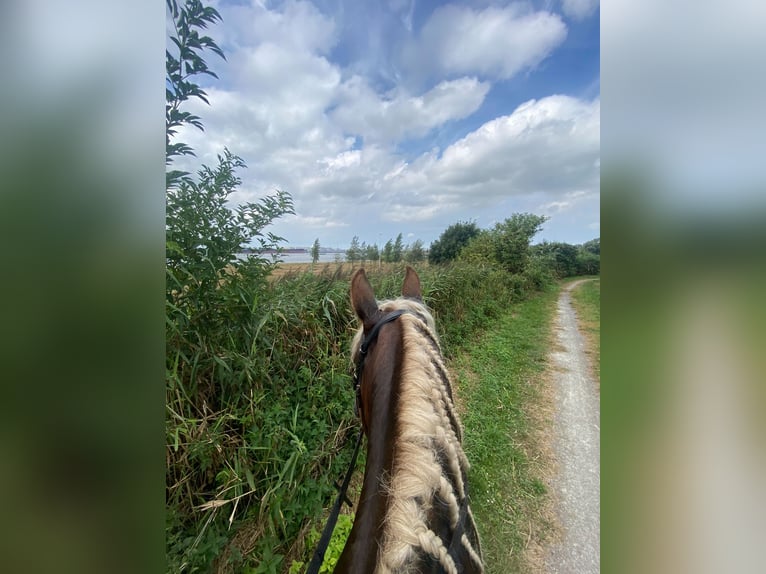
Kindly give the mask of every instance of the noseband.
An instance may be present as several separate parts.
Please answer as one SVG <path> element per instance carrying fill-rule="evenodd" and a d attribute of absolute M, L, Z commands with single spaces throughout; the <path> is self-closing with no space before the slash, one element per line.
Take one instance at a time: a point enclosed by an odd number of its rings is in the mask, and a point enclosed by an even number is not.
<path fill-rule="evenodd" d="M 359 358 L 355 365 L 353 377 L 353 383 L 355 394 L 355 416 L 361 417 L 361 379 L 368 350 L 370 345 L 375 341 L 382 326 L 395 320 L 402 315 L 409 311 L 400 309 L 391 312 L 382 317 L 373 327 L 372 329 L 363 340 L 360 346 L 359 353 Z"/>

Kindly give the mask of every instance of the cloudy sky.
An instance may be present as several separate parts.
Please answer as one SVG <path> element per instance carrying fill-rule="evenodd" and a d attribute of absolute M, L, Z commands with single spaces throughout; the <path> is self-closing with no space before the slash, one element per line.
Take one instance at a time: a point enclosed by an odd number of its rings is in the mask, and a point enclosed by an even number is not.
<path fill-rule="evenodd" d="M 346 247 L 353 237 L 381 245 L 401 232 L 407 244 L 419 238 L 427 245 L 453 222 L 473 220 L 484 229 L 516 212 L 532 212 L 550 217 L 537 239 L 580 243 L 599 236 L 600 109 L 599 0 L 556 0 L 540 2 L 428 2 L 420 0 L 330 0 L 267 2 L 255 0 L 213 1 L 224 20 L 209 31 L 227 55 L 225 62 L 212 55 L 206 59 L 220 79 L 203 82 L 212 106 L 194 102 L 188 109 L 202 117 L 206 132 L 186 128 L 178 136 L 194 148 L 200 161 L 212 165 L 224 146 L 243 158 L 249 167 L 239 174 L 243 182 L 232 203 L 254 200 L 281 188 L 294 197 L 296 215 L 283 218 L 271 230 L 287 239 L 288 246 L 310 246 L 316 238 L 325 247 Z"/>

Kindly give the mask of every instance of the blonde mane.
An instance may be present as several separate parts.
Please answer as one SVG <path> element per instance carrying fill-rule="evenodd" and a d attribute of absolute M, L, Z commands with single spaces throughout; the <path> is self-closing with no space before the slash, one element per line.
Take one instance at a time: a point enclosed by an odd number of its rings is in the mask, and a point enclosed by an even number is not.
<path fill-rule="evenodd" d="M 416 300 L 403 298 L 379 303 L 382 313 L 404 308 L 406 313 L 399 318 L 403 343 L 403 354 L 399 406 L 396 421 L 396 437 L 393 468 L 384 485 L 389 499 L 376 573 L 380 574 L 413 572 L 420 554 L 431 555 L 449 574 L 457 574 L 458 570 L 443 541 L 428 525 L 428 515 L 435 505 L 446 506 L 452 532 L 458 527 L 460 508 L 467 497 L 465 479 L 469 466 L 461 445 L 462 435 L 461 424 L 453 403 L 450 378 L 441 353 L 433 317 L 426 306 Z M 467 508 L 465 517 L 466 523 L 459 542 L 480 569 L 482 564 L 477 532 L 471 510 Z M 352 341 L 352 358 L 357 359 L 362 338 L 362 328 Z M 475 548 L 469 539 L 467 533 L 474 534 Z"/>

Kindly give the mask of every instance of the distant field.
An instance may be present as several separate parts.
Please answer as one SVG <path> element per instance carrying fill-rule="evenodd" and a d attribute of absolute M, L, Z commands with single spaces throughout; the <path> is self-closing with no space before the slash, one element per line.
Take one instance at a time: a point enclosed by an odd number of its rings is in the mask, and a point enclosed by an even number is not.
<path fill-rule="evenodd" d="M 376 262 L 355 263 L 343 262 L 319 262 L 315 264 L 311 263 L 280 263 L 272 273 L 272 277 L 276 278 L 280 278 L 287 275 L 297 275 L 305 273 L 312 273 L 315 275 L 343 275 L 348 274 L 355 269 L 361 267 L 378 270 L 380 266 L 384 270 L 392 270 L 405 264 L 403 263 L 385 263 L 379 264 Z M 421 268 L 427 264 L 423 262 L 415 265 L 416 268 Z"/>
<path fill-rule="evenodd" d="M 350 270 L 353 264 L 347 263 L 337 263 L 333 262 L 321 263 L 319 262 L 315 264 L 311 263 L 280 263 L 272 273 L 272 277 L 281 277 L 290 274 L 300 274 L 310 272 L 318 275 L 326 271 L 333 272 L 340 269 Z"/>

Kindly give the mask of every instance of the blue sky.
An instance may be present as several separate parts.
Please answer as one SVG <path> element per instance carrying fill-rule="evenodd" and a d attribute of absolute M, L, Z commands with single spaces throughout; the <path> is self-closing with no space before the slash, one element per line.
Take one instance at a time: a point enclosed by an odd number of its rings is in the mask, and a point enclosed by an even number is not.
<path fill-rule="evenodd" d="M 355 235 L 362 241 L 381 244 L 401 232 L 407 243 L 419 239 L 428 244 L 453 222 L 472 220 L 485 229 L 517 212 L 532 212 L 550 217 L 537 239 L 581 243 L 599 235 L 600 107 L 599 2 L 590 0 L 535 2 L 456 2 L 326 0 L 273 2 L 246 1 L 213 1 L 224 20 L 209 31 L 227 55 L 226 62 L 212 56 L 207 59 L 221 80 L 206 84 L 211 106 L 193 102 L 189 109 L 202 117 L 206 132 L 186 129 L 178 136 L 194 148 L 200 161 L 212 165 L 224 146 L 245 159 L 241 189 L 232 196 L 232 203 L 254 200 L 279 188 L 292 193 L 297 214 L 278 221 L 271 229 L 293 246 L 310 246 L 316 238 L 325 247 L 346 247 Z"/>

